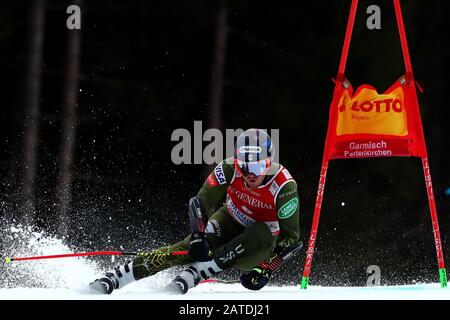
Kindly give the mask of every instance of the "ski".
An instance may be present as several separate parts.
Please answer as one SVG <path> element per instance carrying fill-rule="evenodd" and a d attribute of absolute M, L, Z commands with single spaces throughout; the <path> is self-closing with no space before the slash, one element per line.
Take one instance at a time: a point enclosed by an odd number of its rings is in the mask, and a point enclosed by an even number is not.
<path fill-rule="evenodd" d="M 274 258 L 269 261 L 265 261 L 260 264 L 260 267 L 264 269 L 270 269 L 273 276 L 277 272 L 301 250 L 303 246 L 303 242 L 300 241 L 298 244 L 292 247 L 282 249 Z M 187 284 L 183 283 L 179 277 L 175 278 L 168 287 L 169 291 L 185 294 L 187 291 Z M 240 279 L 234 279 L 228 280 L 216 278 L 210 278 L 199 282 L 199 284 L 213 283 L 230 284 L 240 283 Z"/>
<path fill-rule="evenodd" d="M 277 255 L 277 256 L 268 263 L 265 261 L 260 264 L 260 266 L 264 269 L 270 269 L 272 272 L 272 274 L 276 272 L 282 268 L 285 264 L 301 250 L 303 246 L 303 242 L 300 241 L 298 244 L 292 247 L 282 249 Z"/>

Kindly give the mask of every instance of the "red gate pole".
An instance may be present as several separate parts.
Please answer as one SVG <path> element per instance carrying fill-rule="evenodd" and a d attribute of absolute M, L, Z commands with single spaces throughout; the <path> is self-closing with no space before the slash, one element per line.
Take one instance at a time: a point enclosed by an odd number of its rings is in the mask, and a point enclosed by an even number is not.
<path fill-rule="evenodd" d="M 306 289 L 308 285 L 316 240 L 323 197 L 329 160 L 329 154 L 327 151 L 329 143 L 328 136 L 328 132 L 325 144 L 324 152 L 316 200 L 312 225 L 308 245 L 301 286 L 302 289 Z M 358 0 L 352 0 L 346 31 L 340 62 L 335 88 L 335 93 L 345 79 L 344 75 L 350 44 L 354 24 L 358 2 Z"/>
<path fill-rule="evenodd" d="M 421 156 L 427 192 L 432 223 L 433 232 L 438 263 L 440 283 L 442 288 L 447 287 L 447 276 L 445 266 L 439 226 L 437 213 L 429 165 L 426 149 L 427 150 L 423 132 L 421 129 L 420 135 L 423 145 L 425 156 Z M 414 82 L 414 79 L 406 35 L 401 8 L 400 0 L 394 0 L 394 5 L 397 21 L 405 64 L 407 81 L 411 81 Z M 417 99 L 416 94 L 414 94 L 414 99 Z M 420 128 L 423 128 L 420 120 Z M 420 119 L 420 116 L 417 118 Z M 412 86 L 414 86 L 413 82 Z"/>
<path fill-rule="evenodd" d="M 425 181 L 426 185 L 432 223 L 434 239 L 435 239 L 435 245 L 437 256 L 439 270 L 439 274 L 440 282 L 442 288 L 447 287 L 447 276 L 445 266 L 439 226 L 435 201 L 432 183 L 429 165 L 427 157 L 422 158 L 422 162 L 424 173 Z"/>
<path fill-rule="evenodd" d="M 343 48 L 341 55 L 340 65 L 339 66 L 338 75 L 343 75 L 345 72 L 346 65 L 350 44 L 350 40 L 351 42 L 353 28 L 355 19 L 358 2 L 358 0 L 352 0 L 346 31 Z"/>
<path fill-rule="evenodd" d="M 308 246 L 306 253 L 306 257 L 301 285 L 301 289 L 306 289 L 308 285 L 311 268 L 313 257 L 315 244 L 317 237 L 317 233 L 320 215 L 323 197 L 325 185 L 328 166 L 328 159 L 324 158 L 322 164 L 317 195 L 315 205 L 314 214 Z"/>

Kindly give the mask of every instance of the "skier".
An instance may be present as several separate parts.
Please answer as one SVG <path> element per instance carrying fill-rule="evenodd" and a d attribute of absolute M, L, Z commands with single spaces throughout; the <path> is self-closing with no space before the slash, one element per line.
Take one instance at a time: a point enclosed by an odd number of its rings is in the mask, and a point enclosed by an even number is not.
<path fill-rule="evenodd" d="M 268 134 L 263 129 L 249 129 L 238 137 L 235 147 L 234 157 L 229 158 L 218 164 L 208 177 L 196 196 L 189 200 L 189 213 L 191 232 L 183 241 L 145 253 L 139 253 L 135 259 L 109 272 L 103 277 L 91 283 L 90 287 L 100 292 L 109 294 L 115 289 L 119 289 L 131 282 L 154 275 L 158 272 L 174 266 L 190 265 L 168 285 L 168 289 L 175 292 L 185 293 L 201 281 L 232 267 L 244 271 L 239 280 L 243 286 L 251 290 L 258 290 L 265 286 L 271 276 L 271 269 L 266 266 L 277 257 L 283 249 L 294 247 L 299 241 L 299 202 L 296 182 L 282 165 L 274 162 L 274 147 Z M 172 255 L 177 251 L 188 251 L 186 255 Z M 220 205 L 219 210 L 213 211 L 216 205 Z"/>

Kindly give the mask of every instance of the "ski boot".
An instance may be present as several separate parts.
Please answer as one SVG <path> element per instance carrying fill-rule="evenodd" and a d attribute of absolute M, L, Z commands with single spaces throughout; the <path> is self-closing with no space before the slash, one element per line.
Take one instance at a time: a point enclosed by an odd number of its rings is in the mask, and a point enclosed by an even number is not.
<path fill-rule="evenodd" d="M 106 273 L 105 277 L 97 279 L 88 285 L 90 288 L 97 293 L 106 294 L 111 294 L 114 289 L 118 289 L 136 280 L 133 274 L 133 262 L 129 261 L 127 263 L 121 266 L 116 267 L 113 271 Z"/>
<path fill-rule="evenodd" d="M 196 262 L 192 264 L 189 268 L 185 270 L 170 283 L 167 288 L 170 292 L 178 294 L 186 294 L 188 290 L 194 287 L 200 283 L 200 281 L 206 280 L 210 277 L 215 275 L 223 271 L 221 267 L 220 268 L 214 260 L 203 262 Z"/>

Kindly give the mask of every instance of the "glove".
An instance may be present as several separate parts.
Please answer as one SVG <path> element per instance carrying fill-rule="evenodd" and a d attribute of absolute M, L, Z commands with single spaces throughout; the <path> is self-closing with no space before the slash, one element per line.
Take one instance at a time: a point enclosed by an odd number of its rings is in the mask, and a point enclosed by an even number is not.
<path fill-rule="evenodd" d="M 212 251 L 210 248 L 210 243 L 206 238 L 203 233 L 196 232 L 191 235 L 191 238 L 189 244 L 188 253 L 190 257 L 196 261 L 204 262 L 212 260 Z"/>
<path fill-rule="evenodd" d="M 293 238 L 285 238 L 277 243 L 277 246 L 283 248 L 287 248 L 292 246 L 296 244 L 299 241 L 295 241 L 297 240 Z"/>
<path fill-rule="evenodd" d="M 265 286 L 268 282 L 271 276 L 271 270 L 267 269 L 264 269 L 259 266 L 255 267 L 250 271 L 245 273 L 243 273 L 240 277 L 240 281 L 242 285 L 246 288 L 250 290 L 259 290 Z"/>

